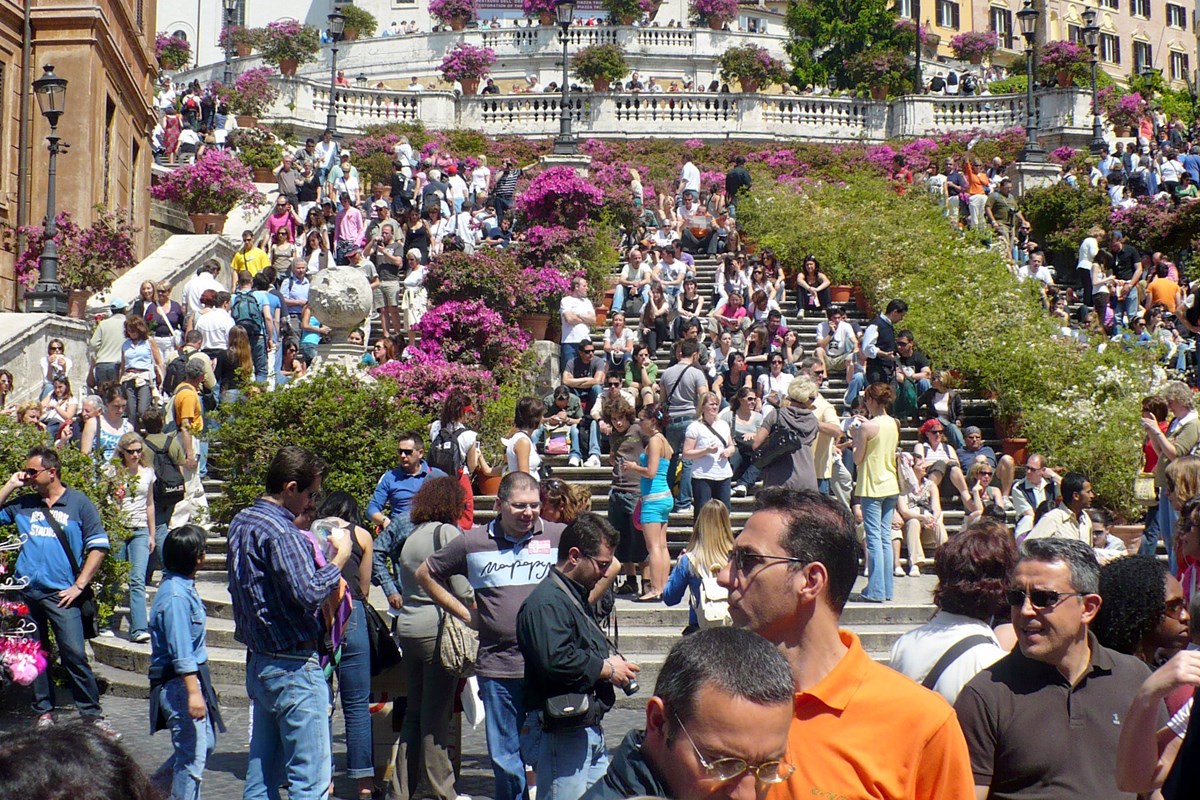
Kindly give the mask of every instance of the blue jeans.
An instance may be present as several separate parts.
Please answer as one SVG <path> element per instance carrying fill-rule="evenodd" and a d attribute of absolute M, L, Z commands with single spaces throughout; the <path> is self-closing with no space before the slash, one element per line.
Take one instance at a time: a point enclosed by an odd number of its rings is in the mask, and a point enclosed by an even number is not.
<path fill-rule="evenodd" d="M 824 479 L 818 479 L 817 484 L 818 492 L 824 495 L 829 496 L 831 493 L 831 486 L 830 479 L 826 478 Z"/>
<path fill-rule="evenodd" d="M 262 382 L 266 381 L 268 374 L 268 369 L 266 339 L 265 333 L 252 333 L 248 335 L 254 369 L 254 379 L 258 382 Z"/>
<path fill-rule="evenodd" d="M 1178 516 L 1167 497 L 1167 491 L 1164 486 L 1159 492 L 1158 517 L 1158 532 L 1164 543 L 1168 556 L 1168 567 L 1172 575 L 1177 573 L 1176 555 L 1174 551 L 1174 529 Z"/>
<path fill-rule="evenodd" d="M 579 346 L 584 342 L 570 343 L 560 342 L 560 369 L 565 370 L 570 362 L 576 358 Z"/>
<path fill-rule="evenodd" d="M 286 784 L 290 800 L 325 800 L 332 777 L 331 741 L 328 714 L 330 703 L 329 689 L 316 653 L 300 654 L 249 654 L 245 681 L 247 692 L 253 703 L 253 728 L 242 800 L 280 800 L 279 787 Z"/>
<path fill-rule="evenodd" d="M 149 532 L 145 527 L 135 531 L 126 542 L 121 545 L 117 558 L 130 564 L 130 570 L 128 578 L 130 610 L 130 637 L 147 631 L 147 616 L 146 595 L 147 569 L 150 557 Z"/>
<path fill-rule="evenodd" d="M 588 456 L 596 455 L 598 458 L 601 454 L 599 423 L 595 420 L 587 418 L 589 439 L 588 446 Z M 569 456 L 582 458 L 582 449 L 579 425 L 574 425 L 569 428 L 570 447 Z"/>
<path fill-rule="evenodd" d="M 49 633 L 52 629 L 62 665 L 66 672 L 72 697 L 79 712 L 84 718 L 102 716 L 96 679 L 88 663 L 85 648 L 85 641 L 80 613 L 77 608 L 58 608 L 57 603 L 57 592 L 46 594 L 29 590 L 21 595 L 29 608 L 30 618 L 37 626 L 42 647 L 47 653 L 51 652 Z M 56 706 L 50 668 L 38 675 L 33 684 L 34 694 L 33 711 L 39 715 L 52 712 Z"/>
<path fill-rule="evenodd" d="M 723 503 L 727 509 L 731 509 L 731 478 L 716 480 L 693 478 L 692 485 L 694 494 L 693 498 L 694 520 L 698 515 L 700 508 L 711 499 L 715 499 Z"/>
<path fill-rule="evenodd" d="M 1137 314 L 1139 309 L 1138 296 L 1136 291 L 1132 291 L 1124 300 L 1119 300 L 1114 292 L 1110 301 L 1114 310 L 1117 325 L 1122 328 L 1127 327 L 1130 319 Z"/>
<path fill-rule="evenodd" d="M 480 676 L 479 681 L 480 696 L 484 706 L 486 739 L 494 775 L 494 800 L 516 800 L 526 795 L 524 760 L 521 754 L 520 732 L 526 716 L 523 698 L 523 679 L 511 679 L 487 678 Z"/>
<path fill-rule="evenodd" d="M 853 375 L 852 379 L 849 383 L 844 398 L 844 403 L 848 408 L 852 407 L 860 392 L 865 388 L 866 382 L 865 373 L 858 372 Z"/>
<path fill-rule="evenodd" d="M 116 381 L 119 375 L 119 362 L 98 362 L 94 365 L 93 376 L 95 388 L 98 389 L 107 383 Z"/>
<path fill-rule="evenodd" d="M 169 787 L 170 800 L 199 800 L 201 796 L 201 787 L 207 756 L 214 748 L 215 738 L 210 717 L 198 720 L 192 718 L 188 711 L 188 697 L 183 678 L 174 678 L 164 685 L 160 698 L 161 707 L 169 727 L 174 751 L 153 776 L 152 782 L 164 790 Z"/>
<path fill-rule="evenodd" d="M 668 485 L 673 487 L 676 483 L 675 478 L 677 467 L 681 459 L 681 453 L 687 427 L 694 420 L 690 417 L 677 420 L 671 419 L 664 434 L 673 451 L 668 470 Z M 685 508 L 692 505 L 692 463 L 686 460 L 682 460 L 682 468 L 679 473 L 676 508 Z"/>
<path fill-rule="evenodd" d="M 870 572 L 864 596 L 873 600 L 891 600 L 893 596 L 893 559 L 891 533 L 892 520 L 897 501 L 897 496 L 879 498 L 860 498 L 865 530 Z"/>
<path fill-rule="evenodd" d="M 601 726 L 597 725 L 568 731 L 542 734 L 537 765 L 539 796 L 552 800 L 578 800 L 588 789 L 605 775 L 609 761 Z"/>
<path fill-rule="evenodd" d="M 1147 508 L 1143 521 L 1144 526 L 1143 539 L 1138 554 L 1154 556 L 1156 552 L 1159 535 L 1159 507 L 1157 503 Z"/>
<path fill-rule="evenodd" d="M 337 668 L 339 689 L 345 726 L 345 734 L 347 753 L 347 776 L 354 779 L 374 776 L 372 733 L 369 709 L 369 701 L 371 677 L 370 670 L 370 650 L 369 637 L 363 604 L 356 600 L 346 628 L 341 659 Z"/>
<path fill-rule="evenodd" d="M 619 311 L 624 311 L 625 302 L 630 290 L 622 284 L 617 284 L 615 288 L 613 301 L 611 309 L 612 313 Z M 642 287 L 641 291 L 637 292 L 641 297 L 644 304 L 649 302 L 650 298 L 649 284 Z"/>
<path fill-rule="evenodd" d="M 282 341 L 275 341 L 276 346 L 272 358 L 276 384 L 281 386 L 287 382 L 287 378 L 282 373 L 282 358 L 283 352 Z"/>

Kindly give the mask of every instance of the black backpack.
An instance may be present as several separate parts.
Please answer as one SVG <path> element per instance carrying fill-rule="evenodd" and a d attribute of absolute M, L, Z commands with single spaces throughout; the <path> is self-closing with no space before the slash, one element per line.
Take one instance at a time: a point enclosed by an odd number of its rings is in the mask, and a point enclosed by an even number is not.
<path fill-rule="evenodd" d="M 183 382 L 189 355 L 179 355 L 169 363 L 165 369 L 163 381 L 163 391 L 168 395 L 173 395 L 179 384 Z"/>
<path fill-rule="evenodd" d="M 156 478 L 153 490 L 153 498 L 157 508 L 165 508 L 173 505 L 183 500 L 185 493 L 185 481 L 182 471 L 179 466 L 170 455 L 170 447 L 176 435 L 172 435 L 166 441 L 164 448 L 160 449 L 154 446 L 148 439 L 144 440 L 144 445 L 150 449 L 153 454 L 153 468 Z"/>
<path fill-rule="evenodd" d="M 441 470 L 451 477 L 458 477 L 461 473 L 465 463 L 458 441 L 459 436 L 468 429 L 460 428 L 454 431 L 449 431 L 446 427 L 442 427 L 431 444 L 427 459 L 429 465 Z"/>

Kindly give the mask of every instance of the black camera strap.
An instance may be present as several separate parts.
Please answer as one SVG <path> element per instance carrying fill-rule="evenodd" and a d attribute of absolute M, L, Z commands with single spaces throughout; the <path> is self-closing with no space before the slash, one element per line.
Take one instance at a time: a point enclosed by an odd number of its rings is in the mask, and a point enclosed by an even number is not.
<path fill-rule="evenodd" d="M 580 601 L 576 594 L 566 583 L 558 572 L 552 568 L 551 576 L 556 584 L 571 602 L 601 635 L 604 639 L 611 653 L 623 657 L 615 645 Z"/>

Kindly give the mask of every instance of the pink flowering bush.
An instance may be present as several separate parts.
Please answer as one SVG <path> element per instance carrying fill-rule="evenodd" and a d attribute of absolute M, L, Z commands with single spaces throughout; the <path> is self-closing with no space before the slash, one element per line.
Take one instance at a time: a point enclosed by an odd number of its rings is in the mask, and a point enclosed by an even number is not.
<path fill-rule="evenodd" d="M 716 20 L 727 21 L 737 19 L 739 7 L 737 0 L 691 0 L 690 5 L 691 13 L 703 21 Z"/>
<path fill-rule="evenodd" d="M 453 20 L 458 19 L 469 21 L 477 18 L 479 9 L 478 0 L 430 0 L 428 8 L 431 15 L 444 23 L 449 23 Z"/>
<path fill-rule="evenodd" d="M 215 81 L 210 85 L 221 101 L 226 103 L 233 114 L 260 116 L 272 105 L 279 96 L 279 92 L 270 80 L 279 73 L 270 67 L 258 67 L 246 71 L 238 75 L 232 87 L 226 87 Z"/>
<path fill-rule="evenodd" d="M 912 19 L 898 18 L 894 24 L 894 30 L 909 36 L 915 36 L 917 41 L 921 45 L 925 45 L 928 37 L 928 33 L 926 28 L 918 26 Z"/>
<path fill-rule="evenodd" d="M 250 170 L 231 151 L 209 149 L 193 164 L 181 165 L 163 177 L 159 183 L 150 187 L 150 192 L 154 199 L 179 203 L 189 214 L 227 214 L 236 206 L 240 205 L 249 210 L 255 210 L 265 202 L 265 197 L 254 187 Z"/>
<path fill-rule="evenodd" d="M 1076 150 L 1070 146 L 1064 145 L 1053 150 L 1049 155 L 1050 159 L 1058 163 L 1067 163 L 1076 157 Z"/>
<path fill-rule="evenodd" d="M 1113 209 L 1109 220 L 1113 230 L 1120 230 L 1127 239 L 1142 251 L 1161 251 L 1168 254 L 1175 254 L 1185 249 L 1200 250 L 1200 203 L 1183 203 L 1176 207 L 1169 201 L 1144 200 L 1135 206 L 1125 209 Z"/>
<path fill-rule="evenodd" d="M 487 75 L 496 60 L 494 51 L 490 48 L 474 46 L 464 41 L 460 41 L 444 56 L 439 68 L 444 80 L 450 82 L 473 79 L 480 79 Z"/>
<path fill-rule="evenodd" d="M 726 81 L 735 80 L 753 82 L 763 86 L 775 83 L 783 83 L 787 78 L 788 73 L 785 63 L 771 55 L 765 48 L 749 43 L 744 45 L 728 48 L 719 59 L 721 80 Z"/>
<path fill-rule="evenodd" d="M 558 225 L 574 228 L 590 217 L 603 201 L 603 192 L 590 182 L 582 178 L 570 167 L 552 167 L 541 172 L 530 184 L 527 190 L 516 198 L 515 210 L 531 224 Z"/>
<path fill-rule="evenodd" d="M 280 20 L 267 24 L 262 31 L 259 47 L 260 53 L 265 62 L 277 66 L 284 60 L 295 60 L 299 66 L 314 61 L 320 48 L 320 35 L 316 27 L 304 25 L 296 20 Z"/>
<path fill-rule="evenodd" d="M 446 398 L 454 389 L 461 389 L 478 402 L 483 404 L 498 397 L 496 378 L 491 372 L 478 366 L 446 361 L 439 356 L 432 357 L 410 347 L 414 353 L 412 359 L 391 361 L 369 371 L 372 377 L 394 381 L 396 385 L 396 395 L 400 400 L 411 404 L 427 417 L 434 418 L 439 415 Z"/>
<path fill-rule="evenodd" d="M 64 289 L 96 292 L 107 288 L 117 275 L 137 265 L 135 235 L 141 230 L 130 222 L 128 213 L 119 207 L 109 212 L 98 206 L 96 220 L 87 228 L 80 228 L 67 210 L 56 214 L 56 231 L 54 239 L 58 253 L 58 278 Z M 17 259 L 15 270 L 17 281 L 27 289 L 35 285 L 39 276 L 38 263 L 46 242 L 45 231 L 41 225 L 27 225 L 17 230 L 27 236 L 27 246 Z"/>
<path fill-rule="evenodd" d="M 1135 92 L 1124 94 L 1115 86 L 1108 86 L 1101 90 L 1097 96 L 1098 103 L 1110 123 L 1115 126 L 1136 127 L 1147 110 L 1147 103 L 1141 95 Z"/>
<path fill-rule="evenodd" d="M 485 248 L 468 255 L 460 251 L 446 251 L 430 261 L 425 280 L 425 285 L 431 305 L 455 301 L 479 300 L 490 308 L 505 314 L 515 314 L 521 289 L 521 269 L 513 250 Z"/>
<path fill-rule="evenodd" d="M 447 361 L 479 366 L 490 371 L 500 380 L 511 374 L 524 351 L 530 346 L 530 336 L 479 300 L 464 301 L 451 301 L 431 307 L 414 327 L 420 335 L 420 343 L 415 347 L 430 357 L 440 357 Z"/>
<path fill-rule="evenodd" d="M 555 14 L 556 4 L 555 0 L 523 0 L 522 9 L 526 16 L 531 17 L 537 17 L 543 14 Z"/>
<path fill-rule="evenodd" d="M 233 49 L 240 47 L 252 48 L 257 46 L 262 35 L 262 30 L 249 28 L 239 25 L 223 26 L 218 39 L 218 46 L 223 50 L 228 48 Z"/>
<path fill-rule="evenodd" d="M 180 36 L 159 32 L 156 37 L 155 44 L 155 54 L 161 68 L 165 70 L 176 70 L 187 66 L 191 56 L 191 46 L 187 39 Z"/>
<path fill-rule="evenodd" d="M 1054 73 L 1072 70 L 1075 66 L 1087 64 L 1090 58 L 1089 52 L 1085 47 L 1070 40 L 1056 40 L 1045 43 L 1040 49 L 1038 64 L 1046 73 Z"/>
<path fill-rule="evenodd" d="M 964 60 L 979 60 L 992 55 L 998 47 L 999 41 L 997 35 L 994 31 L 970 31 L 955 35 L 950 41 L 950 45 L 957 58 Z"/>

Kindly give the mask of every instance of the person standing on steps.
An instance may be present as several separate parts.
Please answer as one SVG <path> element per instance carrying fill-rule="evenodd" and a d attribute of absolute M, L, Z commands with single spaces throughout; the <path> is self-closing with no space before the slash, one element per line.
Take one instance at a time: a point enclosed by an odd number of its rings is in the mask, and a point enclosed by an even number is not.
<path fill-rule="evenodd" d="M 560 362 L 565 369 L 576 357 L 578 350 L 582 347 L 584 342 L 589 340 L 591 327 L 596 324 L 596 315 L 594 306 L 588 296 L 588 284 L 586 278 L 577 275 L 572 280 L 570 293 L 562 298 L 560 306 L 561 329 Z"/>
<path fill-rule="evenodd" d="M 674 510 L 681 513 L 691 512 L 693 506 L 692 495 L 692 464 L 684 459 L 677 483 L 675 478 L 688 426 L 695 420 L 700 394 L 708 389 L 707 373 L 699 366 L 700 352 L 700 342 L 689 339 L 680 343 L 680 359 L 678 363 L 662 372 L 659 378 L 659 392 L 669 423 L 662 432 L 670 447 L 670 462 L 667 473 L 668 482 L 676 494 Z M 657 583 L 656 589 L 661 590 L 663 583 Z M 666 575 L 665 570 L 661 580 L 665 582 Z"/>
<path fill-rule="evenodd" d="M 264 494 L 233 518 L 228 533 L 228 584 L 235 624 L 235 638 L 247 647 L 246 690 L 254 706 L 243 800 L 264 800 L 278 795 L 278 786 L 286 786 L 290 800 L 323 800 L 328 794 L 332 776 L 332 745 L 328 720 L 329 694 L 318 652 L 325 633 L 320 607 L 343 586 L 341 573 L 352 553 L 350 528 L 337 527 L 328 535 L 333 554 L 326 561 L 300 526 L 307 527 L 316 516 L 316 502 L 327 467 L 323 460 L 303 448 L 288 446 L 278 450 L 267 469 Z"/>
<path fill-rule="evenodd" d="M 899 324 L 907 313 L 908 309 L 907 303 L 900 299 L 893 299 L 888 304 L 884 313 L 870 324 L 863 335 L 861 349 L 867 360 L 865 378 L 868 385 L 876 383 L 894 383 L 898 355 L 895 325 Z"/>

